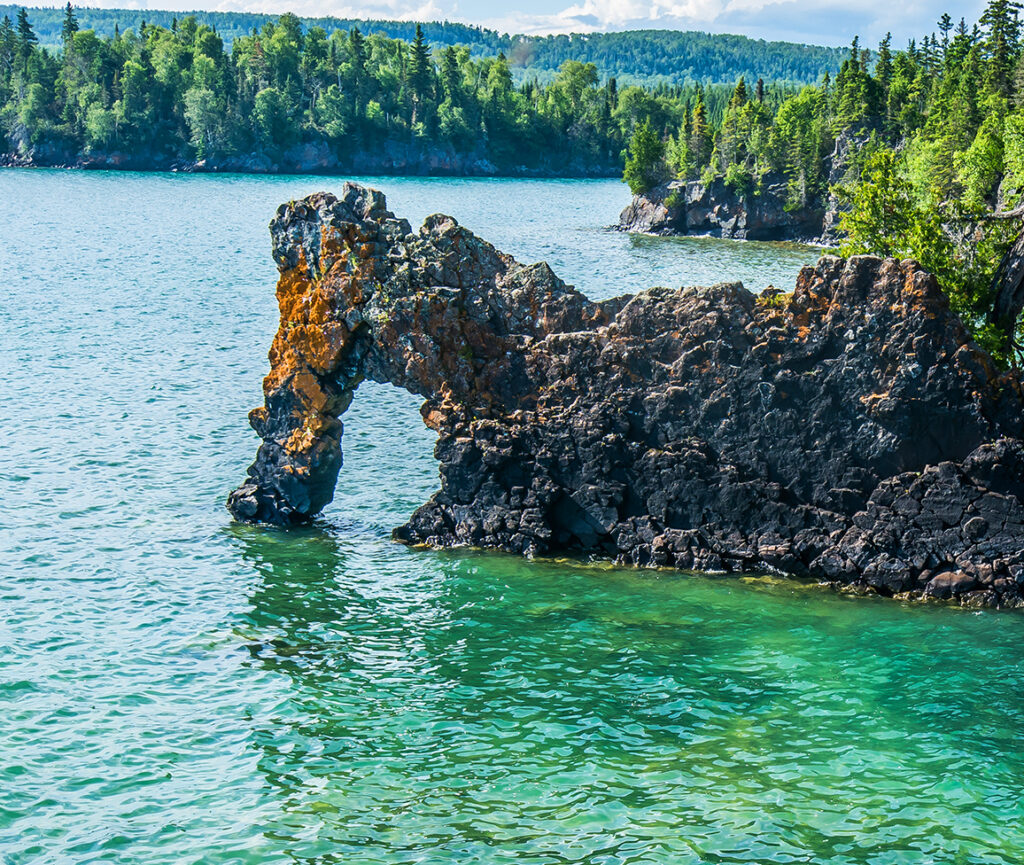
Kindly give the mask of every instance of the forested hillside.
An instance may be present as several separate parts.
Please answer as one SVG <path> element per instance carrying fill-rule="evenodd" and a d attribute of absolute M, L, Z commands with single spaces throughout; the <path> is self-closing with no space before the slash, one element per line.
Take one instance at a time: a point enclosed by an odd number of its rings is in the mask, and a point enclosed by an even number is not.
<path fill-rule="evenodd" d="M 551 85 L 515 84 L 505 55 L 475 59 L 466 47 L 431 51 L 419 27 L 410 43 L 358 30 L 304 29 L 299 19 L 289 14 L 233 41 L 229 52 L 216 31 L 191 16 L 174 22 L 171 30 L 151 24 L 104 38 L 81 26 L 75 9 L 67 7 L 58 51 L 44 49 L 25 10 L 0 24 L 0 122 L 11 161 L 151 168 L 202 160 L 204 165 L 243 170 L 359 170 L 473 173 L 617 174 L 621 169 L 621 152 L 637 124 L 646 121 L 662 129 L 678 128 L 696 98 L 707 102 L 712 119 L 724 115 L 732 87 L 708 86 L 620 87 L 614 77 L 602 82 L 595 64 L 565 60 Z M 766 106 L 778 105 L 793 90 L 774 85 L 766 90 Z"/>
<path fill-rule="evenodd" d="M 1013 324 L 993 318 L 995 298 L 990 281 L 1004 251 L 1021 226 L 1019 220 L 990 219 L 990 214 L 1020 205 L 1024 188 L 1024 58 L 1019 5 L 1011 0 L 991 0 L 976 26 L 942 15 L 936 32 L 895 51 L 888 37 L 879 45 L 875 62 L 855 39 L 836 77 L 827 76 L 776 105 L 762 99 L 740 80 L 720 121 L 709 119 L 704 103 L 696 98 L 677 128 L 641 123 L 632 137 L 625 175 L 634 191 L 646 190 L 671 177 L 709 182 L 719 177 L 737 195 L 757 196 L 780 176 L 785 182 L 786 206 L 792 209 L 841 207 L 840 233 L 847 252 L 869 252 L 915 258 L 936 274 L 980 339 L 1006 356 L 1005 330 Z"/>
<path fill-rule="evenodd" d="M 548 36 L 507 35 L 476 26 L 447 22 L 422 23 L 423 35 L 430 48 L 466 47 L 473 58 L 494 57 L 504 52 L 516 81 L 534 78 L 547 84 L 566 60 L 595 63 L 601 80 L 616 76 L 623 83 L 734 83 L 740 76 L 777 82 L 813 83 L 826 71 L 836 72 L 843 56 L 841 49 L 751 39 L 741 36 L 658 30 Z M 75 11 L 80 27 L 105 37 L 131 29 L 138 33 L 144 23 L 169 29 L 187 14 L 166 11 L 83 8 Z M 277 18 L 267 14 L 195 11 L 188 15 L 217 32 L 229 50 L 235 39 L 249 36 Z M 316 26 L 327 32 L 357 28 L 365 35 L 376 34 L 407 41 L 414 39 L 417 24 L 409 22 L 323 17 L 300 19 L 303 31 Z M 29 8 L 28 13 L 41 46 L 62 47 L 63 9 Z M 14 22 L 20 7 L 0 4 L 0 18 L 6 15 Z"/>

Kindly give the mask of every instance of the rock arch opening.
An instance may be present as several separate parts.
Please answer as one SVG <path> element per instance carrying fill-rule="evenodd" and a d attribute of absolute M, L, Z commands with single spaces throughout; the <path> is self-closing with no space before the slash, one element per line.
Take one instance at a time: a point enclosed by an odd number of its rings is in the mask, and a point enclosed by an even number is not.
<path fill-rule="evenodd" d="M 405 521 L 438 487 L 438 463 L 434 455 L 438 435 L 423 423 L 420 411 L 423 402 L 421 398 L 391 385 L 365 380 L 359 385 L 351 405 L 343 416 L 344 430 L 341 442 L 343 461 L 332 504 L 324 510 L 324 517 L 367 528 L 375 533 L 388 532 Z"/>

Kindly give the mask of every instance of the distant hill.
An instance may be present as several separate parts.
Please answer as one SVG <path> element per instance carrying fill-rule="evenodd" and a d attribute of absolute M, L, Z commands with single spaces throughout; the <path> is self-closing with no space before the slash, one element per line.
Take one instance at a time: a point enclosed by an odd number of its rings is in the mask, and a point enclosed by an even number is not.
<path fill-rule="evenodd" d="M 477 26 L 447 22 L 423 22 L 424 35 L 434 48 L 463 44 L 476 56 L 496 56 L 500 50 L 507 56 L 518 79 L 534 77 L 545 84 L 563 62 L 570 59 L 596 63 L 602 78 L 615 76 L 623 83 L 734 83 L 740 76 L 780 83 L 814 83 L 827 71 L 834 74 L 846 53 L 845 49 L 751 39 L 743 36 L 661 30 L 640 30 L 608 33 L 543 36 L 508 35 Z M 101 35 L 112 35 L 116 27 L 137 30 L 143 21 L 169 28 L 173 20 L 192 15 L 217 30 L 227 44 L 277 18 L 267 14 L 201 11 L 183 12 L 75 7 L 82 29 L 92 29 Z M 381 32 L 392 38 L 412 40 L 416 23 L 327 17 L 301 19 L 306 27 L 318 26 L 329 32 L 356 26 L 365 33 Z M 42 45 L 59 46 L 63 9 L 26 7 Z M 0 4 L 0 18 L 7 14 L 13 21 L 19 6 Z"/>

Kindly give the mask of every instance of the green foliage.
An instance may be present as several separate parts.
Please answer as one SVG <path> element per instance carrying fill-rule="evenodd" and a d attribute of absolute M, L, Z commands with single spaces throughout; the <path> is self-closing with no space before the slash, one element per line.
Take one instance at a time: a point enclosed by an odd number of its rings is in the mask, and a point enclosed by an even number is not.
<path fill-rule="evenodd" d="M 637 126 L 630 141 L 623 175 L 623 179 L 629 186 L 633 194 L 643 194 L 664 181 L 667 174 L 665 162 L 666 145 L 652 127 L 649 121 L 645 121 Z"/>
<path fill-rule="evenodd" d="M 770 139 L 771 157 L 775 166 L 780 169 L 787 179 L 787 207 L 805 207 L 822 192 L 824 182 L 822 152 L 828 137 L 825 126 L 821 92 L 814 88 L 805 88 L 801 93 L 783 103 L 776 116 Z"/>
<path fill-rule="evenodd" d="M 909 256 L 914 246 L 915 233 L 919 226 L 921 214 L 914 201 L 913 186 L 906 178 L 904 167 L 896 153 L 890 150 L 882 150 L 873 155 L 864 167 L 860 185 L 848 196 L 849 209 L 841 214 L 840 227 L 846 238 L 841 248 L 842 255 L 870 253 L 883 256 L 902 257 Z"/>
<path fill-rule="evenodd" d="M 981 126 L 967 150 L 954 154 L 953 160 L 958 182 L 962 190 L 960 201 L 963 206 L 969 210 L 980 211 L 989 205 L 988 200 L 996 188 L 1003 173 L 1004 157 L 1001 129 L 1003 125 L 1002 120 L 996 115 L 990 115 Z"/>
<path fill-rule="evenodd" d="M 839 49 L 782 42 L 771 42 L 739 36 L 665 30 L 592 33 L 587 35 L 527 36 L 500 33 L 480 27 L 445 21 L 420 24 L 428 48 L 437 51 L 449 46 L 464 47 L 473 59 L 492 58 L 504 52 L 517 82 L 536 79 L 548 84 L 566 60 L 595 64 L 603 76 L 620 78 L 620 83 L 684 85 L 699 81 L 733 86 L 741 75 L 751 82 L 761 75 L 767 81 L 802 84 L 815 82 L 825 70 L 836 71 L 844 53 Z M 143 22 L 169 31 L 182 13 L 148 8 L 124 9 L 80 8 L 75 13 L 82 29 L 91 29 L 103 37 L 113 37 L 116 29 L 140 33 Z M 317 26 L 325 32 L 358 30 L 363 34 L 378 34 L 392 40 L 414 41 L 416 22 L 324 17 L 300 18 L 304 33 Z M 249 36 L 277 20 L 273 14 L 199 11 L 190 13 L 199 24 L 219 33 L 230 51 L 235 41 Z M 62 45 L 63 8 L 31 8 L 29 12 L 42 44 L 55 48 Z M 15 18 L 19 7 L 0 4 L 0 14 Z"/>
<path fill-rule="evenodd" d="M 602 82 L 595 64 L 567 59 L 545 87 L 532 80 L 518 86 L 506 56 L 476 59 L 468 48 L 450 46 L 440 53 L 432 53 L 427 26 L 417 29 L 411 44 L 378 34 L 367 37 L 357 28 L 329 33 L 288 13 L 234 39 L 228 50 L 221 35 L 194 15 L 175 20 L 171 29 L 150 24 L 105 37 L 79 25 L 95 12 L 64 7 L 60 49 L 40 48 L 27 13 L 19 11 L 17 23 L 0 19 L 0 131 L 10 148 L 46 147 L 70 160 L 82 154 L 116 150 L 147 162 L 197 158 L 214 161 L 246 153 L 286 162 L 295 145 L 326 146 L 344 160 L 365 151 L 395 149 L 399 158 L 488 160 L 501 170 L 538 169 L 613 173 L 623 169 L 621 153 L 638 127 L 646 122 L 658 139 L 678 124 L 697 88 L 618 88 L 615 81 Z M 709 88 L 712 105 L 724 105 L 732 88 Z"/>
<path fill-rule="evenodd" d="M 1003 131 L 1003 150 L 1005 177 L 1006 184 L 1011 189 L 1017 191 L 1017 197 L 1024 188 L 1024 114 L 1014 113 L 1006 118 Z"/>
<path fill-rule="evenodd" d="M 785 309 L 793 299 L 793 293 L 786 293 L 776 290 L 768 290 L 763 292 L 756 297 L 756 302 L 758 306 L 771 309 Z"/>
<path fill-rule="evenodd" d="M 724 177 L 725 184 L 732 192 L 738 196 L 744 197 L 748 196 L 754 192 L 756 187 L 756 183 L 753 177 L 747 169 L 733 162 L 727 167 Z"/>
<path fill-rule="evenodd" d="M 987 317 L 992 305 L 991 278 L 1017 229 L 1000 222 L 982 223 L 973 231 L 968 243 L 958 243 L 943 224 L 943 214 L 934 207 L 923 206 L 916 201 L 913 186 L 907 176 L 905 160 L 891 150 L 880 150 L 867 161 L 859 186 L 846 194 L 850 209 L 841 215 L 841 227 L 846 237 L 841 249 L 843 255 L 868 254 L 915 259 L 936 277 L 949 298 L 952 307 L 972 331 L 976 340 L 999 360 L 1009 362 L 1005 338 L 989 325 Z M 959 212 L 948 216 L 959 220 L 972 214 Z"/>
<path fill-rule="evenodd" d="M 155 11 L 145 24 L 134 12 L 118 18 L 106 10 L 66 7 L 32 13 L 47 24 L 42 48 L 26 10 L 12 10 L 17 22 L 0 23 L 0 133 L 12 149 L 43 148 L 69 161 L 84 153 L 116 150 L 145 162 L 198 158 L 214 162 L 247 153 L 287 163 L 297 145 L 325 146 L 344 161 L 362 152 L 395 150 L 397 160 L 489 161 L 500 170 L 540 169 L 576 173 L 622 171 L 625 151 L 638 128 L 646 123 L 656 139 L 668 143 L 673 170 L 692 177 L 703 176 L 720 140 L 722 171 L 734 160 L 756 179 L 769 167 L 759 153 L 772 113 L 791 90 L 781 85 L 758 86 L 753 101 L 745 85 L 620 86 L 614 78 L 603 81 L 597 63 L 564 54 L 590 50 L 602 40 L 624 52 L 637 37 L 614 33 L 576 41 L 560 37 L 510 41 L 459 25 L 394 25 L 411 43 L 375 33 L 367 38 L 358 26 L 332 31 L 288 13 L 279 17 L 197 14 L 176 19 Z M 693 40 L 702 47 L 696 56 L 713 69 L 712 46 L 723 64 L 735 62 L 756 43 L 724 37 L 653 34 L 649 45 L 667 40 L 684 55 Z M 515 69 L 533 68 L 524 44 L 562 58 L 543 86 L 536 78 L 517 85 Z M 629 170 L 643 186 L 667 178 L 663 154 Z M 778 46 L 757 43 L 757 69 L 771 69 Z M 510 53 L 481 58 L 476 49 L 493 36 Z M 260 25 L 221 33 L 211 25 L 244 21 Z M 116 21 L 122 25 L 114 34 L 99 35 L 90 25 Z M 478 41 L 465 46 L 452 45 L 456 36 L 473 34 Z M 797 76 L 794 58 L 784 52 L 790 77 Z M 613 53 L 597 53 L 603 63 L 618 63 Z M 719 50 L 723 44 L 735 52 L 727 62 Z M 646 63 L 642 52 L 632 59 L 636 69 Z M 814 56 L 835 59 L 834 51 Z"/>

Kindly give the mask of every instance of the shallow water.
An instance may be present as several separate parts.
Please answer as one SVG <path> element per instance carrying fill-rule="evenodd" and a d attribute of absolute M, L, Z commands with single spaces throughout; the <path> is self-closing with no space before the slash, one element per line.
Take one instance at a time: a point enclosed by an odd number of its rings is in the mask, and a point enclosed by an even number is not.
<path fill-rule="evenodd" d="M 221 504 L 256 452 L 244 412 L 256 405 L 276 316 L 266 223 L 280 201 L 341 184 L 328 178 L 199 177 L 0 171 L 0 829 L 0 862 L 21 863 L 779 863 L 1019 863 L 1024 860 L 1024 616 L 843 597 L 785 580 L 706 577 L 477 553 L 412 551 L 388 541 L 389 532 L 437 486 L 431 439 L 412 397 L 392 388 L 364 385 L 346 419 L 345 461 L 337 498 L 315 527 L 291 532 L 234 525 Z M 380 179 L 392 209 L 416 222 L 432 211 L 445 211 L 523 261 L 545 258 L 560 275 L 597 299 L 644 287 L 743 279 L 750 288 L 787 287 L 813 252 L 803 247 L 635 238 L 604 230 L 629 196 L 614 182 Z"/>

